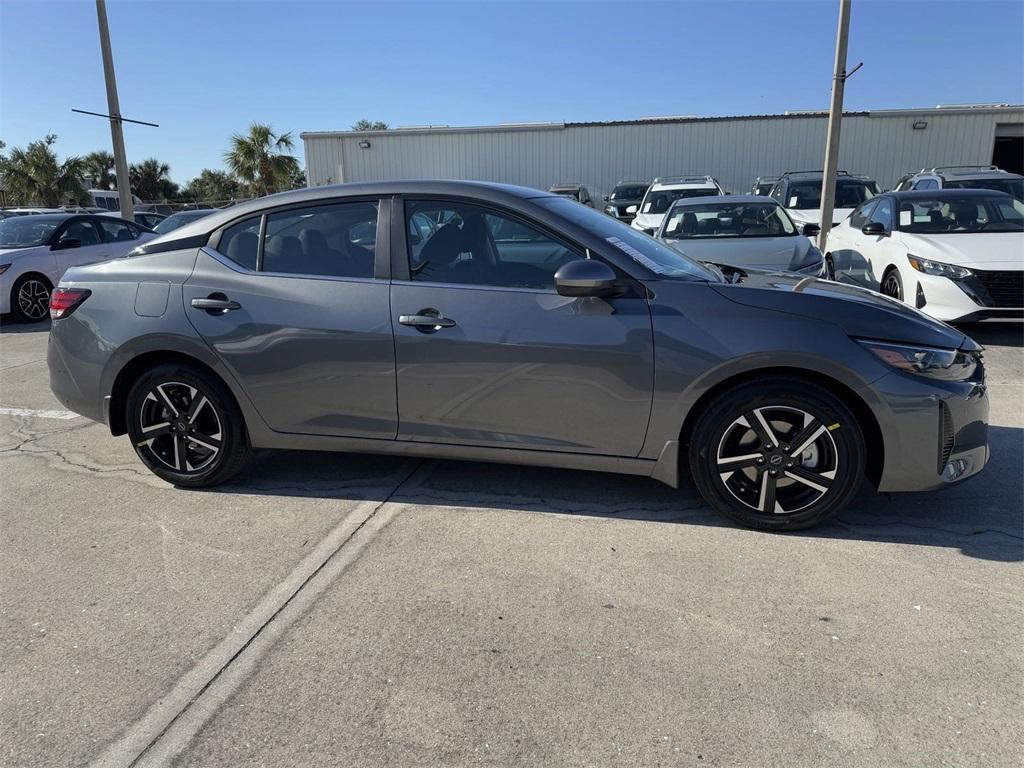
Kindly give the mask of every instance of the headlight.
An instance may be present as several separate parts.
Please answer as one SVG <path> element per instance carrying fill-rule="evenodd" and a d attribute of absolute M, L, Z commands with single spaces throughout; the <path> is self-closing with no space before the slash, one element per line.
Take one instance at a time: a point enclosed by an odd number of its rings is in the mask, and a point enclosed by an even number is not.
<path fill-rule="evenodd" d="M 804 259 L 806 263 L 796 268 L 795 271 L 802 274 L 808 274 L 817 275 L 822 271 L 823 265 L 823 258 L 821 252 L 817 248 L 812 246 L 808 251 Z"/>
<path fill-rule="evenodd" d="M 975 353 L 956 350 L 905 345 L 864 340 L 858 340 L 861 345 L 889 365 L 903 371 L 936 379 L 962 381 L 970 378 L 977 368 L 980 355 Z"/>
<path fill-rule="evenodd" d="M 953 279 L 961 279 L 971 276 L 972 272 L 968 269 L 960 266 L 952 265 L 921 258 L 908 253 L 908 260 L 912 267 L 916 270 L 923 273 L 936 276 L 941 276 Z"/>
<path fill-rule="evenodd" d="M 0 264 L 0 275 L 2 275 L 8 270 L 11 265 L 9 264 Z"/>

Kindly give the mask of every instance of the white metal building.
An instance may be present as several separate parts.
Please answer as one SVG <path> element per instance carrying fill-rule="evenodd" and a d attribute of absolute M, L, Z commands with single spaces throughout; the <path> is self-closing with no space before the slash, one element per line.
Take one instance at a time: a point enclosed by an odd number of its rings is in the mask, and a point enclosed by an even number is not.
<path fill-rule="evenodd" d="M 414 127 L 372 132 L 302 132 L 309 185 L 370 180 L 444 178 L 499 181 L 545 189 L 558 182 L 581 182 L 597 201 L 621 179 L 649 180 L 656 176 L 696 173 L 715 175 L 730 192 L 747 192 L 754 178 L 790 170 L 822 168 L 826 130 L 826 114 L 819 111 L 758 116 L 657 118 L 614 122 L 515 124 L 472 127 Z M 843 119 L 839 167 L 850 172 L 869 175 L 887 188 L 903 174 L 926 167 L 960 164 L 994 164 L 1020 173 L 1024 151 L 1024 106 L 1000 104 L 847 113 Z"/>

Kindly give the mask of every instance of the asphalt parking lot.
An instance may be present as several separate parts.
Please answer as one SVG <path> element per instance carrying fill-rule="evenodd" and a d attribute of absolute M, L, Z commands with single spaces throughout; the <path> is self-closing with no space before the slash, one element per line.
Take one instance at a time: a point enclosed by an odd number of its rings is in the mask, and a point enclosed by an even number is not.
<path fill-rule="evenodd" d="M 1017 765 L 1024 750 L 1022 490 L 1024 455 L 1024 353 L 1021 325 L 964 327 L 988 347 L 993 459 L 985 474 L 943 493 L 886 497 L 866 488 L 840 520 L 804 534 L 770 535 L 738 529 L 713 515 L 690 487 L 677 492 L 650 480 L 588 473 L 336 454 L 266 453 L 233 485 L 207 492 L 176 490 L 144 471 L 125 438 L 111 438 L 104 427 L 64 413 L 47 388 L 46 326 L 3 325 L 0 350 L 0 766 L 131 765 L 830 766 Z"/>

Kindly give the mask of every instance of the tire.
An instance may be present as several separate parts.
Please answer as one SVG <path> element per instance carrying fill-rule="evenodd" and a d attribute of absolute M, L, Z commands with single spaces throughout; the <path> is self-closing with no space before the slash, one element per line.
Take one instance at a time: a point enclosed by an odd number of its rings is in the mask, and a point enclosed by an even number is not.
<path fill-rule="evenodd" d="M 47 318 L 49 313 L 49 301 L 52 287 L 48 279 L 41 275 L 33 273 L 28 273 L 19 277 L 12 286 L 10 306 L 13 317 L 18 321 L 24 323 L 32 323 L 39 322 Z"/>
<path fill-rule="evenodd" d="M 836 276 L 834 262 L 831 254 L 827 254 L 825 257 L 824 274 L 825 279 L 832 281 L 836 281 Z"/>
<path fill-rule="evenodd" d="M 879 291 L 883 294 L 899 301 L 905 301 L 902 280 L 899 271 L 896 267 L 892 266 L 887 269 L 883 276 Z"/>
<path fill-rule="evenodd" d="M 199 369 L 183 364 L 158 366 L 141 376 L 132 387 L 127 398 L 126 417 L 127 431 L 138 456 L 153 473 L 176 486 L 190 488 L 209 487 L 225 482 L 237 474 L 248 462 L 251 450 L 244 419 L 232 395 L 220 381 Z"/>
<path fill-rule="evenodd" d="M 843 510 L 860 488 L 865 473 L 866 453 L 863 435 L 854 415 L 841 400 L 817 384 L 797 379 L 775 378 L 739 386 L 722 394 L 697 418 L 689 443 L 688 460 L 695 484 L 706 501 L 718 512 L 743 526 L 768 531 L 786 531 L 812 527 Z M 772 430 L 770 435 L 764 429 L 765 423 Z"/>

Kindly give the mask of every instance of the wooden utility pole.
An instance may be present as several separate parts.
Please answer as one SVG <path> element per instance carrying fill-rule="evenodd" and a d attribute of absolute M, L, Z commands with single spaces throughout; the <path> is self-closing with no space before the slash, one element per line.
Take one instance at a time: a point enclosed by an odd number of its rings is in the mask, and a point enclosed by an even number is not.
<path fill-rule="evenodd" d="M 122 121 L 119 106 L 105 4 L 105 0 L 96 0 L 97 14 L 109 114 L 119 202 L 121 217 L 128 220 L 134 220 L 134 208 L 123 136 Z"/>

